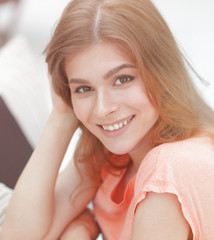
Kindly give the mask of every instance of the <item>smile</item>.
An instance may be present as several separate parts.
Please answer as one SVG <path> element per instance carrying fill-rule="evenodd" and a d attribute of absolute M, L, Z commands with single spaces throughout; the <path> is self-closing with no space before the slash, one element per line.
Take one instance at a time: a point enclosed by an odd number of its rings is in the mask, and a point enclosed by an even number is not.
<path fill-rule="evenodd" d="M 107 125 L 102 125 L 102 128 L 106 131 L 113 131 L 118 130 L 127 125 L 133 118 L 133 116 L 131 117 L 130 118 L 120 122 L 112 125 L 108 125 L 106 126 Z"/>

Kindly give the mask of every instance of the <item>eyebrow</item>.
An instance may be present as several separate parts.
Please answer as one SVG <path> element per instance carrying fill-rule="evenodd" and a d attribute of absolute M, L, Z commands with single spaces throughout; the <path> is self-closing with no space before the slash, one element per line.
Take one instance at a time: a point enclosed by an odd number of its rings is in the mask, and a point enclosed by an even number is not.
<path fill-rule="evenodd" d="M 137 67 L 131 64 L 122 64 L 108 71 L 103 77 L 105 80 L 108 79 L 117 73 L 121 70 L 125 68 L 135 68 Z M 72 78 L 69 80 L 69 84 L 73 83 L 76 84 L 87 84 L 91 83 L 87 80 L 79 78 Z"/>
<path fill-rule="evenodd" d="M 68 82 L 69 84 L 73 83 L 74 84 L 89 84 L 89 80 L 88 82 L 87 80 L 78 78 L 79 79 L 75 78 L 71 78 Z"/>
<path fill-rule="evenodd" d="M 137 67 L 131 64 L 121 64 L 123 65 L 118 65 L 120 66 L 116 67 L 113 69 L 109 71 L 105 74 L 103 78 L 106 79 L 107 79 L 119 72 L 121 70 L 125 68 L 135 68 Z"/>

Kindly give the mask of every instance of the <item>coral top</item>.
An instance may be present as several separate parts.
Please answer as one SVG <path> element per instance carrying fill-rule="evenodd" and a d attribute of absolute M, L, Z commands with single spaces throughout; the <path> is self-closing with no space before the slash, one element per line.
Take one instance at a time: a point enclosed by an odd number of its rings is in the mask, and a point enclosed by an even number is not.
<path fill-rule="evenodd" d="M 123 179 L 125 171 L 119 176 L 114 176 L 105 172 L 104 180 L 94 200 L 94 210 L 95 216 L 101 228 L 104 240 L 131 240 L 135 212 L 137 205 L 145 199 L 147 192 L 166 193 L 171 193 L 176 195 L 182 207 L 183 214 L 190 226 L 194 235 L 193 240 L 214 240 L 214 146 L 210 138 L 206 137 L 196 137 L 185 140 L 171 143 L 165 143 L 151 150 L 143 160 L 136 175 L 131 179 L 126 187 L 123 197 L 123 200 L 119 203 L 114 202 L 112 197 L 115 192 L 117 186 Z"/>

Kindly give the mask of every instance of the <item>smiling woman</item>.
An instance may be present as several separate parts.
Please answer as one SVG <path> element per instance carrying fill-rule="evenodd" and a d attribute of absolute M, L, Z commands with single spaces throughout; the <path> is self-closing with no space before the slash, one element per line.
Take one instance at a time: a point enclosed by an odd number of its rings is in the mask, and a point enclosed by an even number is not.
<path fill-rule="evenodd" d="M 214 132 L 214 114 L 196 91 L 188 71 L 186 61 L 182 55 L 167 25 L 151 1 L 147 0 L 73 0 L 67 6 L 45 51 L 52 85 L 53 109 L 40 142 L 24 171 L 16 187 L 8 210 L 3 228 L 3 239 L 39 239 L 43 240 L 94 239 L 100 232 L 105 240 L 155 239 L 162 240 L 195 240 L 202 239 L 211 240 L 214 235 L 213 225 L 214 216 L 212 187 L 214 183 L 214 152 L 213 148 Z M 68 143 L 78 126 L 82 131 L 74 156 L 65 170 L 57 178 L 59 167 Z M 93 212 L 86 210 L 87 204 L 93 200 Z"/>
<path fill-rule="evenodd" d="M 116 154 L 122 154 L 129 153 L 134 163 L 140 165 L 135 161 L 141 161 L 143 155 L 134 150 L 139 146 L 143 149 L 144 136 L 148 134 L 158 118 L 158 111 L 152 105 L 149 100 L 139 71 L 128 55 L 122 52 L 112 43 L 96 44 L 82 51 L 65 62 L 65 72 L 68 77 L 70 85 L 72 104 L 74 112 L 77 117 L 81 122 L 93 135 L 97 137 L 108 150 Z M 130 153 L 136 152 L 135 157 Z M 147 140 L 144 144 L 148 145 Z"/>

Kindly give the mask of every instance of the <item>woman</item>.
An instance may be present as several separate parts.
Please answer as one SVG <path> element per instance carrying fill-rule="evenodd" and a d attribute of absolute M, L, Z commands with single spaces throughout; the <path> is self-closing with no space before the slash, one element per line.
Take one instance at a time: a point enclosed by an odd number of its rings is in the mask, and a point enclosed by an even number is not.
<path fill-rule="evenodd" d="M 19 180 L 7 212 L 2 234 L 4 239 L 94 239 L 101 230 L 104 239 L 165 239 L 212 239 L 214 235 L 212 224 L 214 217 L 214 211 L 211 206 L 213 199 L 212 187 L 214 182 L 213 173 L 214 168 L 213 133 L 214 114 L 212 110 L 205 104 L 196 91 L 185 66 L 184 60 L 169 29 L 157 10 L 149 0 L 111 0 L 73 0 L 66 8 L 50 42 L 46 49 L 48 68 L 53 86 L 53 109 L 40 142 Z M 57 178 L 58 170 L 68 143 L 78 126 L 82 132 L 74 157 L 65 171 Z M 94 204 L 94 217 L 86 208 L 91 200 Z"/>

